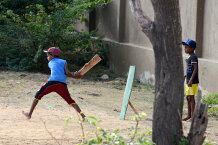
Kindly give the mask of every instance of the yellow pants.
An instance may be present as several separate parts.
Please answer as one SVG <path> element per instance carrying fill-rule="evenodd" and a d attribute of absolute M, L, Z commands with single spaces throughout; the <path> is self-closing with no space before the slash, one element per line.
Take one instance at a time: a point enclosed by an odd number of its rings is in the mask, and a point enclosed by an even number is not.
<path fill-rule="evenodd" d="M 197 95 L 198 91 L 198 84 L 192 84 L 192 87 L 188 87 L 190 86 L 186 85 L 186 96 L 191 95 Z"/>

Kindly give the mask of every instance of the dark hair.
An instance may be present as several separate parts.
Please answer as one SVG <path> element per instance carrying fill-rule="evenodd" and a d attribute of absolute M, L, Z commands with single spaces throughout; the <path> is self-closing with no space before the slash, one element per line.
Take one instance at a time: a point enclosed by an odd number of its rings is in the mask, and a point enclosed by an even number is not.
<path fill-rule="evenodd" d="M 49 52 L 46 52 L 50 55 L 53 55 L 54 57 L 59 58 L 59 56 L 54 55 Z"/>

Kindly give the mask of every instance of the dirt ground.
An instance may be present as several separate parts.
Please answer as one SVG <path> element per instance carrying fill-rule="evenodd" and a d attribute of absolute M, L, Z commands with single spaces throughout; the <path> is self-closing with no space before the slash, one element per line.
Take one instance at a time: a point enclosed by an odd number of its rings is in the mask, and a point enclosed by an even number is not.
<path fill-rule="evenodd" d="M 0 71 L 0 131 L 0 145 L 22 145 L 26 144 L 37 145 L 64 144 L 64 145 L 80 143 L 80 137 L 82 133 L 80 125 L 74 120 L 78 120 L 77 114 L 73 108 L 68 105 L 61 97 L 54 93 L 44 96 L 36 108 L 32 116 L 31 120 L 27 120 L 22 114 L 22 110 L 27 111 L 28 112 L 36 92 L 45 82 L 49 76 L 41 73 L 14 72 L 8 71 Z M 68 77 L 68 87 L 71 95 L 86 115 L 94 116 L 104 121 L 97 125 L 108 131 L 112 131 L 116 129 L 120 129 L 120 135 L 129 140 L 127 133 L 130 132 L 130 128 L 135 125 L 135 122 L 130 119 L 134 114 L 130 107 L 128 107 L 125 120 L 120 120 L 119 118 L 122 105 L 123 97 L 125 86 L 125 79 L 121 78 L 117 78 L 111 81 L 91 81 L 83 79 L 75 80 Z M 152 114 L 154 91 L 153 87 L 140 84 L 134 84 L 130 100 L 138 112 L 145 112 L 147 115 L 147 119 L 141 122 L 139 127 L 142 129 L 147 128 L 152 129 Z M 207 130 L 207 139 L 214 142 L 214 144 L 218 144 L 218 120 L 214 118 L 209 118 L 209 122 Z M 186 135 L 189 130 L 190 122 L 183 122 L 184 134 Z M 84 131 L 87 132 L 93 130 L 93 126 L 84 123 Z M 66 128 L 65 126 L 65 120 L 72 115 L 72 119 Z M 184 107 L 184 113 L 188 112 L 185 105 Z"/>

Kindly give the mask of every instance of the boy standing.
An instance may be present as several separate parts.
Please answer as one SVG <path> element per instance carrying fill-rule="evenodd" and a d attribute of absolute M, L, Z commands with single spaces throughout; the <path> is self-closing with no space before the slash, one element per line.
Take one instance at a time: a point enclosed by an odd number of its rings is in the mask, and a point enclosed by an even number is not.
<path fill-rule="evenodd" d="M 194 52 L 196 47 L 196 42 L 193 40 L 188 39 L 184 42 L 182 42 L 185 48 L 185 53 L 188 54 L 189 54 L 189 58 L 186 61 L 187 66 L 186 73 L 185 78 L 186 76 L 186 94 L 188 109 L 188 116 L 182 120 L 186 121 L 189 120 L 193 115 L 195 107 L 195 100 L 194 96 L 197 95 L 198 89 L 199 80 L 198 75 L 198 59 Z"/>
<path fill-rule="evenodd" d="M 81 110 L 74 100 L 71 98 L 66 84 L 66 76 L 78 79 L 82 77 L 79 72 L 70 72 L 68 69 L 66 60 L 60 59 L 59 56 L 61 52 L 59 48 L 57 47 L 52 47 L 45 51 L 43 51 L 47 53 L 48 65 L 51 71 L 51 74 L 48 81 L 44 84 L 36 94 L 29 112 L 24 112 L 23 110 L 23 114 L 29 119 L 31 119 L 32 114 L 38 102 L 43 96 L 48 94 L 52 92 L 55 92 L 61 96 L 69 105 L 73 106 L 75 110 L 79 113 L 83 119 L 86 117 Z"/>

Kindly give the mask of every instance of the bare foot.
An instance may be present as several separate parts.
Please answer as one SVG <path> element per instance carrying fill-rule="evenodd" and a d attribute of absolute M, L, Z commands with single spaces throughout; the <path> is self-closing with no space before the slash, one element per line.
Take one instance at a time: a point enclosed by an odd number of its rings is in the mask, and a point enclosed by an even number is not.
<path fill-rule="evenodd" d="M 191 118 L 186 121 L 188 122 L 192 122 L 193 118 Z"/>
<path fill-rule="evenodd" d="M 29 113 L 22 111 L 22 114 L 28 118 L 26 119 L 31 119 L 31 116 L 29 116 Z"/>
<path fill-rule="evenodd" d="M 187 116 L 187 117 L 182 120 L 185 121 L 186 121 L 190 119 L 192 117 Z"/>

